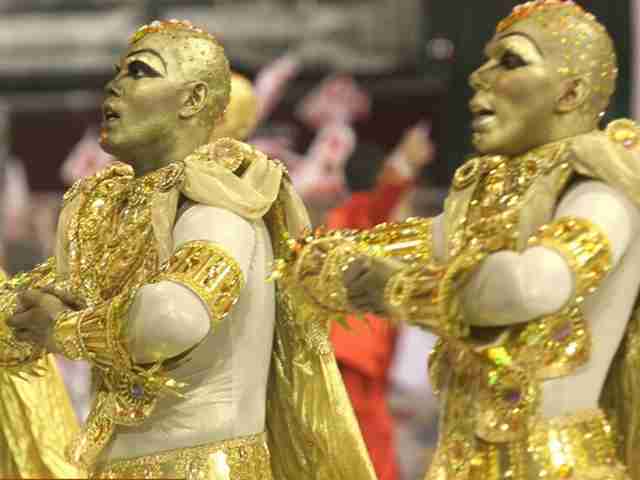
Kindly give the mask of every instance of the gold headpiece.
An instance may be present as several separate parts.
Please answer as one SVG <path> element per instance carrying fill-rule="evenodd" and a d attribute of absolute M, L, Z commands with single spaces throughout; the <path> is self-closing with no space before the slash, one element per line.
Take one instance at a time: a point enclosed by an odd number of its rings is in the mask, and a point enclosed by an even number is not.
<path fill-rule="evenodd" d="M 217 44 L 220 44 L 215 37 L 202 29 L 195 27 L 189 20 L 182 20 L 173 19 L 166 21 L 159 21 L 157 20 L 147 25 L 142 26 L 134 33 L 129 42 L 131 45 L 139 41 L 146 36 L 153 33 L 179 31 L 186 32 L 209 40 Z"/>
<path fill-rule="evenodd" d="M 576 12 L 584 15 L 593 17 L 592 15 L 587 13 L 583 8 L 571 0 L 534 0 L 515 6 L 510 15 L 499 23 L 497 27 L 497 33 L 503 32 L 514 24 L 531 16 L 536 13 L 553 8 L 564 8 L 569 7 L 573 8 Z"/>

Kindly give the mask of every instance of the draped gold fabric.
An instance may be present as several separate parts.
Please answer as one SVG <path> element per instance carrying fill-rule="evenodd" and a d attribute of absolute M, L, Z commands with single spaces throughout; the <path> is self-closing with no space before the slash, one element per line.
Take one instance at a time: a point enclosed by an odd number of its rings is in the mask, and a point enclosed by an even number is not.
<path fill-rule="evenodd" d="M 0 371 L 0 478 L 80 478 L 84 476 L 83 472 L 67 463 L 64 457 L 64 449 L 78 429 L 78 423 L 70 403 L 63 383 L 52 356 L 50 354 L 45 360 L 47 368 L 44 376 L 23 378 Z"/>
<path fill-rule="evenodd" d="M 628 324 L 625 337 L 609 370 L 609 374 L 601 395 L 601 405 L 619 432 L 619 454 L 627 466 L 629 476 L 635 480 L 640 480 L 640 462 L 637 457 L 640 450 L 640 303 L 637 298 L 634 312 Z M 629 132 L 635 139 L 640 134 L 640 130 L 627 120 L 619 120 L 608 127 L 606 132 L 597 132 L 581 139 L 575 146 L 578 160 L 574 164 L 575 170 L 585 176 L 601 179 L 623 192 L 640 208 L 640 153 L 637 148 L 627 148 L 611 133 L 615 129 L 619 135 L 619 124 L 628 125 Z"/>
<path fill-rule="evenodd" d="M 287 290 L 278 288 L 277 317 L 267 397 L 267 429 L 274 479 L 322 480 L 363 480 L 376 478 L 328 338 L 329 321 L 326 313 L 309 304 L 301 290 Z M 280 197 L 265 219 L 270 229 L 276 256 L 280 256 L 286 249 L 285 241 L 288 231 L 285 203 Z M 285 185 L 282 198 L 291 193 Z"/>

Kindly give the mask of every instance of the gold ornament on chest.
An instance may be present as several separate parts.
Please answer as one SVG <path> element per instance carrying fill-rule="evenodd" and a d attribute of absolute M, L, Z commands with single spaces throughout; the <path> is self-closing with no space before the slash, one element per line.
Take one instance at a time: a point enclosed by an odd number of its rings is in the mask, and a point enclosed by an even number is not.
<path fill-rule="evenodd" d="M 184 174 L 184 163 L 177 162 L 137 180 L 128 175 L 100 181 L 86 189 L 86 195 L 69 229 L 69 244 L 74 246 L 70 258 L 72 282 L 81 286 L 85 295 L 93 301 L 108 299 L 126 289 L 134 287 L 148 275 L 154 273 L 158 267 L 158 255 L 152 221 L 153 198 L 156 193 L 168 191 L 182 181 Z"/>
<path fill-rule="evenodd" d="M 454 190 L 463 190 L 476 184 L 466 206 L 466 213 L 455 222 L 456 226 L 452 232 L 452 256 L 456 256 L 466 246 L 480 248 L 491 251 L 507 248 L 514 249 L 519 235 L 518 231 L 520 214 L 527 191 L 541 175 L 545 174 L 555 163 L 564 147 L 561 143 L 532 151 L 520 157 L 512 158 L 501 156 L 480 157 L 469 161 L 458 170 L 454 179 Z"/>

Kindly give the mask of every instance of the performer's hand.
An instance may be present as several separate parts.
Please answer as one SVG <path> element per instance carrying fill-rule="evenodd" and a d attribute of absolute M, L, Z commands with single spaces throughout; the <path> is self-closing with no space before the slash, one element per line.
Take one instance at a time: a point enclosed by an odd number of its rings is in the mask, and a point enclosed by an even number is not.
<path fill-rule="evenodd" d="M 13 329 L 15 337 L 21 341 L 26 341 L 45 348 L 50 351 L 55 353 L 56 349 L 52 337 L 53 330 L 56 318 L 59 314 L 72 308 L 57 297 L 48 293 L 38 290 L 27 290 L 18 294 L 16 312 L 12 318 L 6 322 Z"/>
<path fill-rule="evenodd" d="M 343 278 L 344 283 L 350 304 L 358 310 L 383 315 L 387 314 L 384 298 L 384 291 L 387 283 L 391 276 L 403 268 L 403 264 L 391 260 L 367 257 L 362 256 L 354 260 L 345 271 Z"/>
<path fill-rule="evenodd" d="M 295 274 L 297 279 L 303 282 L 318 276 L 324 265 L 328 254 L 338 243 L 331 240 L 316 241 L 304 248 L 297 261 L 295 267 Z"/>
<path fill-rule="evenodd" d="M 401 151 L 405 154 L 407 159 L 416 171 L 429 164 L 435 158 L 435 147 L 430 137 L 430 125 L 419 124 L 406 132 L 400 145 Z"/>

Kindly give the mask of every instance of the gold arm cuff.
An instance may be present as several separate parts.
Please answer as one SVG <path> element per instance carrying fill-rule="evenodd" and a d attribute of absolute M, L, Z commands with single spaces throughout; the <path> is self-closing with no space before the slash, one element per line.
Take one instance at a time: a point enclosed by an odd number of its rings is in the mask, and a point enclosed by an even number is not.
<path fill-rule="evenodd" d="M 83 347 L 81 339 L 81 335 L 78 329 L 82 312 L 72 311 L 65 311 L 58 315 L 56 319 L 53 334 L 53 339 L 60 352 L 66 357 L 71 360 L 80 360 L 88 357 L 87 353 Z"/>
<path fill-rule="evenodd" d="M 336 313 L 348 313 L 352 311 L 342 277 L 344 272 L 357 256 L 363 256 L 391 258 L 407 263 L 414 262 L 427 262 L 431 260 L 432 252 L 432 219 L 411 218 L 401 223 L 386 223 L 364 231 L 342 230 L 333 231 L 326 234 L 320 233 L 306 238 L 301 242 L 293 242 L 294 258 L 297 263 L 293 277 L 296 283 L 300 283 L 308 296 L 321 308 Z"/>
<path fill-rule="evenodd" d="M 411 266 L 395 274 L 389 281 L 385 289 L 385 303 L 392 315 L 398 317 L 403 320 L 426 328 L 441 336 L 449 338 L 465 338 L 468 334 L 468 327 L 465 323 L 458 293 L 473 272 L 487 254 L 483 252 L 472 250 L 467 253 L 459 255 L 447 268 L 431 264 L 423 266 Z"/>
<path fill-rule="evenodd" d="M 612 267 L 612 252 L 610 244 L 606 236 L 599 227 L 587 220 L 573 217 L 563 217 L 552 223 L 541 227 L 538 233 L 529 240 L 529 246 L 543 246 L 559 253 L 565 258 L 575 276 L 575 300 L 580 303 L 586 295 L 594 292 L 606 276 Z"/>
<path fill-rule="evenodd" d="M 237 301 L 245 284 L 244 275 L 236 260 L 220 247 L 210 242 L 204 241 L 194 241 L 183 244 L 162 267 L 158 276 L 153 282 L 170 281 L 183 285 L 191 290 L 202 299 L 206 306 L 214 329 L 227 316 Z"/>
<path fill-rule="evenodd" d="M 64 355 L 73 360 L 88 360 L 101 370 L 105 371 L 115 368 L 130 367 L 129 355 L 123 345 L 121 335 L 127 311 L 134 294 L 119 296 L 110 301 L 85 310 L 64 312 L 59 315 L 54 326 L 53 339 L 57 346 Z"/>
<path fill-rule="evenodd" d="M 185 385 L 170 378 L 161 364 L 145 367 L 135 364 L 125 345 L 123 335 L 129 307 L 137 291 L 133 291 L 117 296 L 108 302 L 81 311 L 64 313 L 58 317 L 53 334 L 54 340 L 65 355 L 73 359 L 86 359 L 101 372 L 97 401 L 80 434 L 69 446 L 67 455 L 70 461 L 87 468 L 97 459 L 113 434 L 116 425 L 132 426 L 141 424 L 151 415 L 160 396 L 164 394 L 174 394 L 180 396 L 180 391 Z"/>
<path fill-rule="evenodd" d="M 428 262 L 432 260 L 433 242 L 432 219 L 418 218 L 411 218 L 401 223 L 384 223 L 376 226 L 370 230 L 360 232 L 355 235 L 354 241 L 364 247 L 372 249 L 375 255 L 391 258 L 405 262 Z"/>

